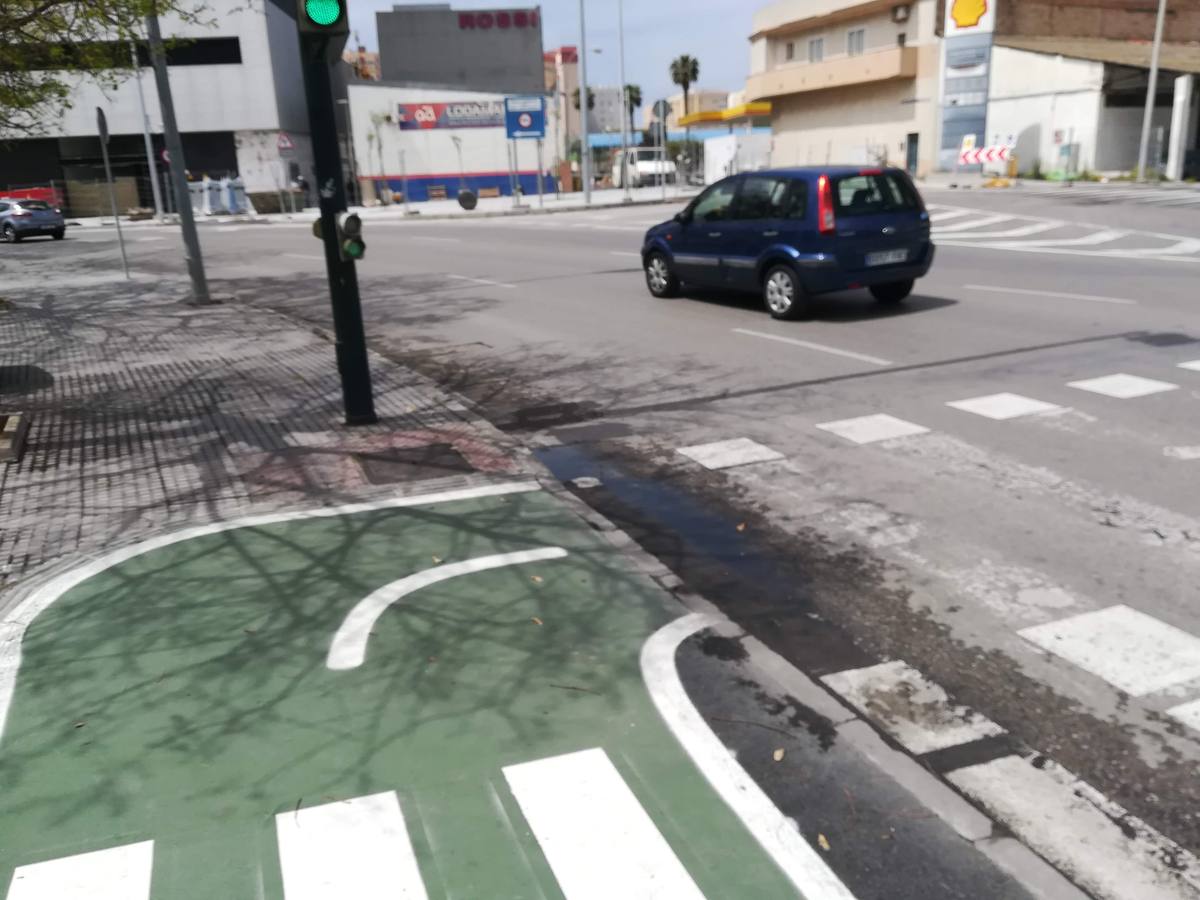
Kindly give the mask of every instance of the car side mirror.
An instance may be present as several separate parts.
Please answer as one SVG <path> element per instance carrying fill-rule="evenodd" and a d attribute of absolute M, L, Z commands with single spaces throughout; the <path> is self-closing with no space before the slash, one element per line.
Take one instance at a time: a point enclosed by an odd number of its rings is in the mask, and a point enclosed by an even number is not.
<path fill-rule="evenodd" d="M 687 224 L 691 217 L 687 210 L 676 213 L 672 220 L 680 224 Z"/>

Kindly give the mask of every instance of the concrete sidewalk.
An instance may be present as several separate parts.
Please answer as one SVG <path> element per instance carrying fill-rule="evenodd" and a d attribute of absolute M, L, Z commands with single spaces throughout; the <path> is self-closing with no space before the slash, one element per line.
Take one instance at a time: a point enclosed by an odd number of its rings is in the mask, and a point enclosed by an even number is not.
<path fill-rule="evenodd" d="M 345 503 L 427 478 L 519 475 L 532 470 L 523 451 L 462 404 L 413 371 L 371 354 L 379 425 L 348 430 L 342 423 L 340 387 L 332 344 L 312 331 L 276 313 L 243 305 L 195 309 L 180 303 L 187 290 L 184 282 L 80 278 L 31 261 L 21 263 L 22 291 L 0 313 L 0 413 L 24 412 L 31 423 L 21 461 L 0 465 L 0 591 L 54 561 L 91 554 L 115 542 L 196 523 L 314 504 Z"/>
<path fill-rule="evenodd" d="M 624 190 L 611 188 L 593 191 L 591 203 L 585 203 L 584 195 L 580 192 L 559 195 L 547 194 L 540 201 L 537 196 L 523 197 L 519 208 L 514 207 L 512 197 L 481 198 L 475 210 L 465 210 L 453 199 L 411 203 L 407 212 L 403 204 L 350 208 L 365 219 L 378 220 L 410 220 L 462 219 L 544 214 L 639 205 L 675 203 L 681 206 L 700 191 L 703 187 L 670 185 L 664 191 L 661 187 L 631 188 L 629 203 L 625 198 Z M 318 215 L 315 206 L 293 213 L 261 215 L 257 214 L 236 216 L 226 215 L 196 218 L 199 225 L 261 223 L 262 224 L 310 221 Z M 82 227 L 114 227 L 112 217 L 91 217 L 70 219 Z M 159 227 L 162 223 L 150 220 L 129 222 L 122 220 L 122 228 Z"/>

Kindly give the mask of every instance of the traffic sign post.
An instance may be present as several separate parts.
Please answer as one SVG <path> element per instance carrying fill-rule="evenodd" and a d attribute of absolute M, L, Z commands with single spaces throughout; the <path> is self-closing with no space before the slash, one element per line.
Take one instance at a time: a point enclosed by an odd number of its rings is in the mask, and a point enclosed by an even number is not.
<path fill-rule="evenodd" d="M 96 107 L 98 133 L 100 138 L 102 155 L 111 207 L 117 232 L 125 277 L 130 278 L 127 256 L 120 221 L 108 152 L 108 144 L 109 136 L 106 118 L 102 108 Z"/>
<path fill-rule="evenodd" d="M 977 165 L 1009 161 L 1012 148 L 1006 145 L 991 145 L 993 146 L 965 148 L 960 151 L 958 160 L 960 165 Z"/>
<path fill-rule="evenodd" d="M 545 97 L 540 96 L 515 96 L 506 98 L 504 102 L 505 124 L 508 139 L 512 142 L 511 151 L 513 178 L 513 187 L 514 209 L 521 206 L 518 198 L 520 181 L 517 145 L 516 141 L 524 139 L 535 139 L 538 143 L 538 179 L 539 205 L 542 205 L 541 159 L 540 145 L 545 136 L 546 130 Z"/>
<path fill-rule="evenodd" d="M 321 233 L 324 246 L 335 336 L 335 347 L 347 425 L 367 425 L 377 422 L 354 257 L 349 259 L 339 246 L 339 214 L 347 210 L 344 181 L 341 169 L 330 68 L 339 57 L 349 32 L 348 13 L 344 0 L 297 0 L 297 20 L 317 184 Z"/>

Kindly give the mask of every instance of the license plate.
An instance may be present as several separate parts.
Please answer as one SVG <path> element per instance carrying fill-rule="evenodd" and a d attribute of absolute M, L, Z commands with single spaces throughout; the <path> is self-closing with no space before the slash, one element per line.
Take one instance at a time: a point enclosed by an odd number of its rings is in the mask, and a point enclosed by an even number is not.
<path fill-rule="evenodd" d="M 899 250 L 895 250 L 875 252 L 866 254 L 865 261 L 866 266 L 870 267 L 901 263 L 907 260 L 908 252 L 905 248 Z"/>

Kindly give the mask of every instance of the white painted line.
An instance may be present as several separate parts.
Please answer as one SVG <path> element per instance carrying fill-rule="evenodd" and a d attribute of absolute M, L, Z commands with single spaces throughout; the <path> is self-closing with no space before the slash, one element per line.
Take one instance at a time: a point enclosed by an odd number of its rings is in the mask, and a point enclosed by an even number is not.
<path fill-rule="evenodd" d="M 1200 445 L 1194 445 L 1190 446 L 1172 446 L 1164 448 L 1164 456 L 1175 459 L 1186 461 L 1200 460 Z"/>
<path fill-rule="evenodd" d="M 324 255 L 295 253 L 289 252 L 285 252 L 279 255 L 293 258 L 316 261 L 324 261 L 325 259 Z"/>
<path fill-rule="evenodd" d="M 168 238 L 160 237 L 146 237 L 144 238 L 138 238 L 134 241 L 140 243 L 161 242 L 165 242 Z"/>
<path fill-rule="evenodd" d="M 456 237 L 433 236 L 423 235 L 411 235 L 407 237 L 411 240 L 431 242 L 452 243 L 460 243 L 463 239 Z"/>
<path fill-rule="evenodd" d="M 1200 700 L 1195 700 L 1168 709 L 1167 713 L 1178 721 L 1193 730 L 1200 732 Z"/>
<path fill-rule="evenodd" d="M 700 630 L 721 625 L 722 620 L 714 616 L 696 613 L 685 616 L 663 627 L 646 641 L 639 656 L 643 680 L 659 713 L 698 769 L 793 884 L 802 897 L 824 900 L 855 900 L 851 893 L 802 835 L 795 824 L 784 815 L 739 764 L 697 711 L 682 683 L 675 665 L 676 651 L 683 641 Z"/>
<path fill-rule="evenodd" d="M 18 867 L 14 872 L 6 900 L 148 900 L 150 895 L 154 841 L 145 841 Z"/>
<path fill-rule="evenodd" d="M 1119 399 L 1130 399 L 1178 389 L 1178 385 L 1137 376 L 1121 373 L 1113 375 L 1067 383 L 1071 387 Z"/>
<path fill-rule="evenodd" d="M 488 279 L 477 278 L 453 274 L 445 276 L 451 279 L 482 285 L 507 288 L 511 289 L 517 286 L 513 284 L 500 282 Z"/>
<path fill-rule="evenodd" d="M 1052 761 L 1009 756 L 992 762 L 951 771 L 946 777 L 967 796 L 983 806 L 1031 848 L 1061 870 L 1070 873 L 1074 882 L 1098 900 L 1194 900 L 1200 887 L 1196 882 L 1197 859 Z"/>
<path fill-rule="evenodd" d="M 705 900 L 702 893 L 604 751 L 597 748 L 503 768 L 504 775 L 567 900 L 656 900 Z"/>
<path fill-rule="evenodd" d="M 380 510 L 422 506 L 539 491 L 540 487 L 536 482 L 525 480 L 505 482 L 442 492 L 407 496 L 359 503 L 245 517 L 225 522 L 201 525 L 154 537 L 109 553 L 57 576 L 28 595 L 0 622 L 0 737 L 2 739 L 21 659 L 21 642 L 31 622 L 65 593 L 105 570 L 143 554 L 191 539 L 238 528 L 257 527 L 304 519 L 333 517 Z"/>
<path fill-rule="evenodd" d="M 1189 361 L 1177 364 L 1180 369 L 1181 368 L 1193 371 L 1200 371 L 1200 360 L 1193 361 Z"/>
<path fill-rule="evenodd" d="M 766 446 L 747 438 L 738 438 L 729 440 L 678 448 L 677 452 L 691 459 L 710 470 L 716 470 L 753 463 L 784 459 L 784 455 Z"/>
<path fill-rule="evenodd" d="M 397 795 L 391 791 L 277 814 L 275 820 L 285 900 L 428 900 Z"/>
<path fill-rule="evenodd" d="M 956 409 L 996 420 L 1006 420 L 1029 415 L 1061 410 L 1057 405 L 1010 393 L 1001 393 L 991 395 L 950 402 L 945 405 Z"/>
<path fill-rule="evenodd" d="M 1125 605 L 1117 606 L 1023 629 L 1018 632 L 1023 638 L 1087 671 L 1132 696 L 1143 696 L 1200 677 L 1200 638 Z"/>
<path fill-rule="evenodd" d="M 610 251 L 610 255 L 622 257 L 634 257 L 640 259 L 642 254 L 638 252 L 628 251 Z"/>
<path fill-rule="evenodd" d="M 894 738 L 910 752 L 918 755 L 1004 733 L 1004 729 L 984 717 L 961 706 L 952 704 L 944 690 L 904 662 L 897 660 L 869 667 L 827 675 L 820 680 Z"/>
<path fill-rule="evenodd" d="M 1129 232 L 1113 230 L 1099 230 L 1080 237 L 1073 238 L 1047 239 L 1031 241 L 1014 241 L 1001 245 L 979 245 L 1001 247 L 1005 249 L 1025 250 L 1037 248 L 1052 248 L 1100 244 L 1110 242 L 1128 236 Z"/>
<path fill-rule="evenodd" d="M 851 351 L 774 334 L 739 328 L 735 328 L 733 333 L 770 340 L 816 351 L 864 362 L 878 366 L 885 367 L 893 365 L 892 361 Z"/>
<path fill-rule="evenodd" d="M 964 216 L 978 214 L 977 210 L 940 207 L 937 212 L 931 213 L 931 222 L 936 225 L 937 223 Z"/>
<path fill-rule="evenodd" d="M 409 594 L 424 587 L 456 577 L 504 567 L 560 558 L 568 555 L 566 550 L 556 547 L 547 547 L 534 550 L 512 552 L 471 559 L 455 563 L 439 565 L 392 582 L 376 590 L 357 603 L 347 615 L 332 640 L 325 665 L 332 670 L 347 670 L 359 667 L 364 663 L 369 636 L 377 621 L 388 608 Z"/>
<path fill-rule="evenodd" d="M 967 239 L 983 239 L 1027 236 L 1040 233 L 1064 226 L 1066 223 L 1059 221 L 1049 221 L 1037 222 L 1002 231 L 980 233 L 975 231 L 954 234 L 954 240 Z M 935 227 L 934 234 L 938 233 Z"/>
<path fill-rule="evenodd" d="M 993 285 L 982 285 L 968 284 L 963 287 L 969 290 L 1042 297 L 1060 298 L 1099 302 L 1120 305 L 1138 305 L 1136 300 L 1109 297 L 1096 295 L 1049 291 Z"/>
<path fill-rule="evenodd" d="M 884 414 L 872 415 L 825 423 L 817 424 L 816 428 L 830 432 L 858 444 L 864 444 L 927 433 L 929 428 Z"/>
<path fill-rule="evenodd" d="M 982 228 L 1007 222 L 1012 221 L 1014 217 L 1006 215 L 985 216 L 966 222 L 959 222 L 949 226 L 940 226 L 935 222 L 932 227 L 934 235 L 970 231 L 977 228 Z"/>

